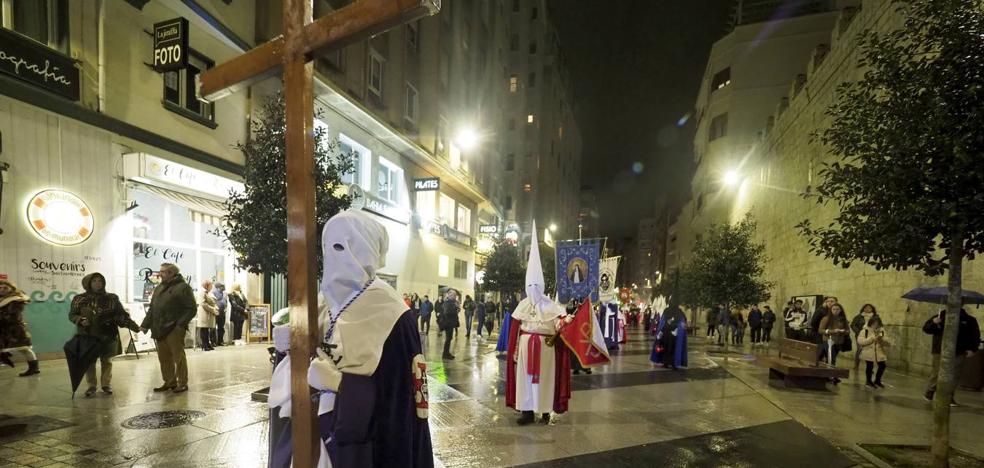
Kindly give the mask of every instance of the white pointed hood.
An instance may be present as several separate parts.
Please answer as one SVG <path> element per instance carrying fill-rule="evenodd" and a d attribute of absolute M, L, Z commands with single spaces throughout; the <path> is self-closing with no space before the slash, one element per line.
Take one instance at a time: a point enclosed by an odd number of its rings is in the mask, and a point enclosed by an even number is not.
<path fill-rule="evenodd" d="M 324 226 L 322 237 L 323 261 L 323 271 L 321 289 L 332 311 L 338 312 L 342 306 L 366 286 L 368 282 L 375 278 L 376 272 L 385 265 L 385 258 L 388 247 L 388 234 L 382 225 L 359 211 L 350 210 L 339 213 L 331 218 Z"/>
<path fill-rule="evenodd" d="M 535 221 L 533 221 L 532 227 L 531 246 L 528 260 L 525 283 L 525 289 L 527 296 L 533 304 L 538 305 L 545 301 L 549 302 L 549 298 L 545 297 L 545 282 L 539 253 L 537 232 Z"/>

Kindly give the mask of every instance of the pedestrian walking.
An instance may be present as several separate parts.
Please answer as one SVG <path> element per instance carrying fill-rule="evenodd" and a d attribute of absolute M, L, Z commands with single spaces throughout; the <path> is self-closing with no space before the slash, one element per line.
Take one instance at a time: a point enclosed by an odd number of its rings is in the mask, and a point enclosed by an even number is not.
<path fill-rule="evenodd" d="M 886 368 L 887 355 L 886 350 L 889 344 L 885 337 L 885 330 L 880 317 L 876 315 L 872 315 L 867 323 L 858 334 L 857 339 L 858 347 L 861 352 L 860 357 L 866 362 L 866 386 L 872 388 L 884 388 L 882 381 L 882 377 Z M 872 381 L 874 367 L 877 365 L 877 371 Z"/>
<path fill-rule="evenodd" d="M 485 306 L 485 321 L 484 325 L 486 329 L 488 337 L 489 335 L 490 337 L 493 330 L 497 315 L 497 307 L 491 299 L 487 299 Z M 482 325 L 480 322 L 480 326 Z"/>
<path fill-rule="evenodd" d="M 762 307 L 764 310 L 762 318 L 762 338 L 766 345 L 771 342 L 771 335 L 773 327 L 777 319 L 776 315 L 768 304 Z"/>
<path fill-rule="evenodd" d="M 425 295 L 420 307 L 420 314 L 421 324 L 420 329 L 422 333 L 426 335 L 429 331 L 432 313 L 434 309 L 434 304 L 430 300 L 428 295 Z"/>
<path fill-rule="evenodd" d="M 756 346 L 761 342 L 762 320 L 763 317 L 761 312 L 757 305 L 753 305 L 748 314 L 747 322 L 750 329 L 752 346 Z"/>
<path fill-rule="evenodd" d="M 20 355 L 27 363 L 28 369 L 18 376 L 25 377 L 35 375 L 40 373 L 39 365 L 37 357 L 33 350 L 31 335 L 28 330 L 23 313 L 26 305 L 31 301 L 23 291 L 19 290 L 13 282 L 6 280 L 0 280 L 0 362 L 14 368 L 13 355 Z"/>
<path fill-rule="evenodd" d="M 486 313 L 486 307 L 484 302 L 480 301 L 476 301 L 475 312 L 476 326 L 477 334 L 480 338 L 482 335 L 482 330 L 484 325 Z"/>
<path fill-rule="evenodd" d="M 113 394 L 111 385 L 112 375 L 112 358 L 123 352 L 118 330 L 121 326 L 139 333 L 139 325 L 133 321 L 124 308 L 117 295 L 109 293 L 105 290 L 106 280 L 101 273 L 96 272 L 85 276 L 82 280 L 83 293 L 75 296 L 71 303 L 68 319 L 77 326 L 77 334 L 95 336 L 103 343 L 98 357 L 101 377 L 98 383 L 104 393 Z M 85 376 L 88 388 L 84 395 L 91 398 L 97 391 L 96 365 L 94 361 L 86 372 Z"/>
<path fill-rule="evenodd" d="M 830 305 L 829 310 L 820 322 L 818 328 L 818 333 L 821 337 L 821 349 L 819 360 L 824 360 L 825 356 L 829 365 L 836 366 L 836 359 L 839 352 L 851 350 L 849 334 L 850 336 L 850 331 L 848 322 L 844 314 L 843 307 L 838 303 L 834 303 Z M 835 384 L 841 383 L 839 378 L 832 378 L 831 381 Z"/>
<path fill-rule="evenodd" d="M 718 323 L 718 317 L 719 311 L 722 306 L 719 306 L 713 310 L 709 311 L 707 318 L 707 328 L 706 337 L 714 338 Z"/>
<path fill-rule="evenodd" d="M 876 308 L 871 304 L 865 304 L 854 318 L 852 321 L 850 326 L 855 336 L 855 341 L 857 341 L 861 332 L 867 325 L 871 318 L 877 316 Z M 854 369 L 857 370 L 860 364 L 862 347 L 859 346 L 855 353 L 854 364 Z"/>
<path fill-rule="evenodd" d="M 443 333 L 443 329 L 441 323 L 440 318 L 444 311 L 444 295 L 440 293 L 435 304 L 434 312 L 437 316 L 438 334 Z"/>
<path fill-rule="evenodd" d="M 734 310 L 731 314 L 729 324 L 729 335 L 731 338 L 731 344 L 735 345 L 739 344 L 740 334 L 743 334 L 745 325 L 744 318 L 739 310 Z"/>
<path fill-rule="evenodd" d="M 211 341 L 211 331 L 216 325 L 216 319 L 218 312 L 216 301 L 212 292 L 213 284 L 211 280 L 204 280 L 201 285 L 202 289 L 196 294 L 197 312 L 196 316 L 199 335 L 200 345 L 203 351 L 210 351 L 214 349 L 214 345 Z"/>
<path fill-rule="evenodd" d="M 228 307 L 228 297 L 225 290 L 225 285 L 220 282 L 216 282 L 212 293 L 216 302 L 217 312 L 215 323 L 216 336 L 213 342 L 214 346 L 224 346 L 225 342 L 225 335 L 226 315 Z"/>
<path fill-rule="evenodd" d="M 457 293 L 453 290 L 448 290 L 446 301 L 443 301 L 443 310 L 438 318 L 440 327 L 445 334 L 442 358 L 446 360 L 452 360 L 456 358 L 450 351 L 450 345 L 455 329 L 460 326 L 458 313 L 459 314 L 460 309 L 457 302 Z"/>
<path fill-rule="evenodd" d="M 410 309 L 412 312 L 414 319 L 419 322 L 420 316 L 421 301 L 417 293 L 412 293 L 410 297 Z"/>
<path fill-rule="evenodd" d="M 466 339 L 470 338 L 470 333 L 472 329 L 472 321 L 474 317 L 476 310 L 477 306 L 474 300 L 468 295 L 466 295 L 462 308 L 463 307 L 465 315 Z"/>
<path fill-rule="evenodd" d="M 242 339 L 244 322 L 248 319 L 247 304 L 246 296 L 242 293 L 240 284 L 233 284 L 231 293 L 228 296 L 230 307 L 230 320 L 233 325 L 233 340 L 237 341 Z"/>
<path fill-rule="evenodd" d="M 171 390 L 175 393 L 187 392 L 188 376 L 187 363 L 184 348 L 184 338 L 192 318 L 196 316 L 197 306 L 193 291 L 181 275 L 177 265 L 165 263 L 160 266 L 161 283 L 154 289 L 148 312 L 141 325 L 141 332 L 151 331 L 151 337 L 155 340 L 164 385 L 153 389 L 156 393 Z"/>
<path fill-rule="evenodd" d="M 981 335 L 978 321 L 974 317 L 967 313 L 965 309 L 961 309 L 959 317 L 958 334 L 956 346 L 954 365 L 954 375 L 959 376 L 966 358 L 973 356 L 979 349 Z M 932 367 L 924 398 L 928 401 L 932 401 L 935 395 L 939 373 L 942 339 L 945 322 L 945 309 L 929 319 L 923 326 L 924 333 L 932 335 Z M 957 406 L 955 399 L 951 399 L 951 406 Z"/>
<path fill-rule="evenodd" d="M 717 323 L 718 345 L 725 345 L 728 343 L 731 320 L 731 312 L 722 304 L 718 306 L 718 311 L 716 323 Z"/>

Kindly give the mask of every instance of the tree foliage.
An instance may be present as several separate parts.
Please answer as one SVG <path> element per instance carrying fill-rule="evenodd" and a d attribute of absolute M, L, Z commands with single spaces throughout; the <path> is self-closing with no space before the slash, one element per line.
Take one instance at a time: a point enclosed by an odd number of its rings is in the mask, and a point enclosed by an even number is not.
<path fill-rule="evenodd" d="M 235 145 L 245 156 L 244 179 L 245 193 L 232 193 L 226 203 L 227 213 L 225 225 L 217 230 L 227 238 L 232 249 L 238 253 L 237 267 L 256 273 L 287 274 L 287 213 L 285 140 L 286 128 L 285 101 L 281 92 L 266 98 L 259 118 L 251 121 L 252 133 L 248 141 Z M 319 234 L 329 218 L 350 205 L 349 195 L 337 193 L 342 186 L 341 175 L 352 171 L 353 165 L 349 156 L 340 154 L 337 140 L 330 139 L 323 128 L 316 128 L 314 133 L 315 145 L 314 173 L 316 200 L 316 226 Z M 322 253 L 318 234 L 316 263 L 320 266 Z"/>
<path fill-rule="evenodd" d="M 840 85 L 835 102 L 826 112 L 834 122 L 817 135 L 836 160 L 825 167 L 814 199 L 821 205 L 835 203 L 839 212 L 828 227 L 815 227 L 807 220 L 800 224 L 801 232 L 807 236 L 812 250 L 845 267 L 857 260 L 880 269 L 917 269 L 929 275 L 948 273 L 948 306 L 942 342 L 940 372 L 934 404 L 934 436 L 932 448 L 935 466 L 948 467 L 949 437 L 949 402 L 955 388 L 954 358 L 957 334 L 958 313 L 961 306 L 962 263 L 984 249 L 984 111 L 984 10 L 979 0 L 896 0 L 894 4 L 905 19 L 903 25 L 894 31 L 862 33 L 859 43 L 860 65 L 867 70 L 862 79 Z"/>
<path fill-rule="evenodd" d="M 519 249 L 514 245 L 502 239 L 494 247 L 487 260 L 485 268 L 484 287 L 485 291 L 494 291 L 504 294 L 514 294 L 523 291 L 525 280 L 525 272 L 522 263 Z"/>
<path fill-rule="evenodd" d="M 753 239 L 757 225 L 750 214 L 737 224 L 713 224 L 696 243 L 691 260 L 677 273 L 678 277 L 669 279 L 670 284 L 677 282 L 681 303 L 708 308 L 721 304 L 742 308 L 768 300 L 773 283 L 762 279 L 764 264 L 768 261 L 763 244 L 755 243 Z"/>
<path fill-rule="evenodd" d="M 864 32 L 859 41 L 860 65 L 868 69 L 861 80 L 840 85 L 835 103 L 825 111 L 834 121 L 816 135 L 838 160 L 827 164 L 819 174 L 822 181 L 811 196 L 820 204 L 835 203 L 839 212 L 828 227 L 814 227 L 808 219 L 799 224 L 813 251 L 845 267 L 857 260 L 881 269 L 917 268 L 932 276 L 942 274 L 948 267 L 947 252 L 958 232 L 969 255 L 979 252 L 984 246 L 984 130 L 984 28 L 981 10 L 974 0 L 911 0 L 895 2 L 907 13 L 903 28 L 886 33 Z"/>
<path fill-rule="evenodd" d="M 544 243 L 540 243 L 539 248 L 542 270 L 544 275 L 545 289 L 544 288 L 545 293 L 552 297 L 556 292 L 556 250 Z"/>
<path fill-rule="evenodd" d="M 697 290 L 694 286 L 690 263 L 686 263 L 668 272 L 666 276 L 653 289 L 653 293 L 654 297 L 662 296 L 666 298 L 668 302 L 691 308 L 703 307 L 704 302 L 700 298 Z"/>

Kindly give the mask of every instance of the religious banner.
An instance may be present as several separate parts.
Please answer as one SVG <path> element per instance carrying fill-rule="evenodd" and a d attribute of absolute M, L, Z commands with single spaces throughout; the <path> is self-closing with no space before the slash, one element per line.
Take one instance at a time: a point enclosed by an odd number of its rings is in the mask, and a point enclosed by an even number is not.
<path fill-rule="evenodd" d="M 614 300 L 616 295 L 616 277 L 620 256 L 610 257 L 601 260 L 600 265 L 599 288 L 599 298 L 601 302 L 610 302 Z"/>
<path fill-rule="evenodd" d="M 559 302 L 563 304 L 568 302 L 573 298 L 582 299 L 590 297 L 593 302 L 598 301 L 599 265 L 600 244 L 598 240 L 588 240 L 558 241 L 556 245 L 556 275 L 557 291 Z"/>
<path fill-rule="evenodd" d="M 592 312 L 591 300 L 585 300 L 577 309 L 573 321 L 562 328 L 559 333 L 561 338 L 577 358 L 581 365 L 585 367 L 609 363 L 610 357 L 599 325 L 596 317 Z"/>

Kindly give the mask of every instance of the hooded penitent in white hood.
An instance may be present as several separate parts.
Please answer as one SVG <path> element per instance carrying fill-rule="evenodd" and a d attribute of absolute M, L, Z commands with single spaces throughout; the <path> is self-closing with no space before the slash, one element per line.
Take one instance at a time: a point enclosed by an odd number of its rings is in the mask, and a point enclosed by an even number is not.
<path fill-rule="evenodd" d="M 536 225 L 534 220 L 531 241 L 531 247 L 528 260 L 525 284 L 526 297 L 517 307 L 512 316 L 520 320 L 536 320 L 543 321 L 555 318 L 566 313 L 565 309 L 554 302 L 544 293 L 545 283 L 539 252 Z"/>
<path fill-rule="evenodd" d="M 344 211 L 331 218 L 325 225 L 322 236 L 323 260 L 323 272 L 321 289 L 332 311 L 337 313 L 343 305 L 364 288 L 375 276 L 377 271 L 385 266 L 385 257 L 388 247 L 388 234 L 382 225 L 361 212 L 355 211 Z"/>

